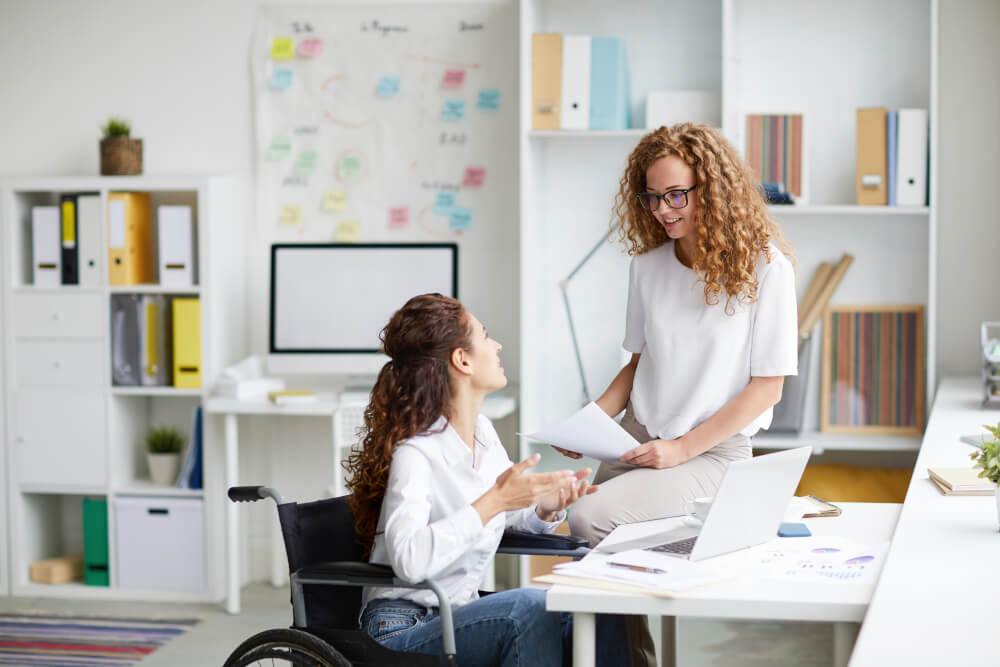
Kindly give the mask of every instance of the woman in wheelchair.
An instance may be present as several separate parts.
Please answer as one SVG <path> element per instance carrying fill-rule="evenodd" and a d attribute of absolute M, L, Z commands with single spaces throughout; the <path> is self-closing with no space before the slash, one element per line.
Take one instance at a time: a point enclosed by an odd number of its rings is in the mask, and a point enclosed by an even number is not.
<path fill-rule="evenodd" d="M 412 298 L 394 314 L 380 336 L 390 361 L 381 369 L 365 413 L 362 446 L 349 458 L 351 504 L 359 537 L 370 550 L 370 563 L 390 565 L 399 579 L 415 583 L 432 577 L 444 588 L 451 603 L 458 660 L 461 665 L 558 666 L 570 660 L 570 616 L 545 611 L 544 590 L 516 589 L 480 596 L 478 589 L 484 570 L 496 550 L 505 527 L 536 533 L 551 533 L 565 519 L 567 506 L 598 489 L 585 481 L 590 469 L 531 474 L 528 470 L 538 462 L 538 454 L 512 465 L 490 421 L 479 413 L 484 397 L 508 383 L 498 356 L 502 346 L 488 336 L 485 327 L 456 300 L 433 293 Z M 424 589 L 366 587 L 360 627 L 386 648 L 417 653 L 442 652 L 442 626 L 434 592 Z M 598 664 L 623 665 L 630 661 L 624 623 L 619 616 L 598 617 Z"/>

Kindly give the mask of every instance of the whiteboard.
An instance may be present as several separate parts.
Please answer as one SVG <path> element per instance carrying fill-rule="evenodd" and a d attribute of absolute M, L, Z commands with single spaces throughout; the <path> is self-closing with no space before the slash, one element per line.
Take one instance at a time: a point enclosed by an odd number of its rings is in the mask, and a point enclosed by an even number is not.
<path fill-rule="evenodd" d="M 496 190 L 508 191 L 512 151 L 507 130 L 516 114 L 516 73 L 509 65 L 516 56 L 516 31 L 510 3 L 479 2 L 459 4 L 427 3 L 260 7 L 257 12 L 251 55 L 255 119 L 258 223 L 265 236 L 280 240 L 384 241 L 388 239 L 453 240 L 472 233 L 497 215 Z"/>

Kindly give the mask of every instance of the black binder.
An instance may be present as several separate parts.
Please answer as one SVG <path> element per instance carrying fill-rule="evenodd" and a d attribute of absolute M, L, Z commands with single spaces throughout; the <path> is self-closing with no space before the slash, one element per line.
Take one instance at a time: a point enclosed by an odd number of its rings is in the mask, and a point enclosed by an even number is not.
<path fill-rule="evenodd" d="M 61 244 L 61 282 L 65 285 L 74 285 L 79 284 L 79 265 L 77 194 L 62 194 L 60 198 Z"/>

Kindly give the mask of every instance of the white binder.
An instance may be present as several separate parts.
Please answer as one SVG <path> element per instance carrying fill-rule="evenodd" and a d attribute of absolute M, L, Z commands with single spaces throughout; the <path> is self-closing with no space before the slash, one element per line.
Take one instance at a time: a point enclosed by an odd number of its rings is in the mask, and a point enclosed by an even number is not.
<path fill-rule="evenodd" d="M 168 310 L 166 297 L 154 295 L 143 295 L 140 300 L 138 316 L 139 360 L 139 379 L 141 385 L 152 386 L 168 385 L 168 371 L 171 367 L 170 361 L 167 357 L 168 349 L 166 342 L 168 329 L 166 321 Z"/>
<path fill-rule="evenodd" d="M 898 206 L 927 206 L 928 135 L 928 112 L 924 109 L 900 109 L 898 113 L 897 142 L 897 175 L 896 200 Z"/>
<path fill-rule="evenodd" d="M 79 264 L 79 285 L 83 287 L 95 287 L 103 284 L 103 259 L 107 253 L 104 249 L 101 238 L 103 224 L 101 210 L 100 195 L 78 195 L 77 202 Z"/>
<path fill-rule="evenodd" d="M 32 282 L 37 287 L 56 287 L 61 286 L 61 229 L 60 208 L 56 206 L 34 206 L 32 210 Z"/>
<path fill-rule="evenodd" d="M 590 118 L 591 41 L 591 37 L 584 35 L 563 35 L 561 98 L 562 102 L 561 121 L 561 129 L 585 130 L 589 128 Z"/>
<path fill-rule="evenodd" d="M 173 287 L 191 287 L 194 283 L 192 217 L 191 206 L 158 206 L 158 221 L 159 281 L 161 285 Z"/>

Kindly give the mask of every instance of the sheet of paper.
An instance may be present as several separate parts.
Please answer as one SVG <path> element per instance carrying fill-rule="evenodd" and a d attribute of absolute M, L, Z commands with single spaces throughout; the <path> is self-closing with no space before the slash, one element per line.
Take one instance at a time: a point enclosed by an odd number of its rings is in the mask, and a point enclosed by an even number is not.
<path fill-rule="evenodd" d="M 808 538 L 789 538 L 772 541 L 761 550 L 760 564 L 764 569 L 767 578 L 791 581 L 825 581 L 833 583 L 849 583 L 872 584 L 876 582 L 889 546 L 888 542 L 877 544 L 863 544 L 842 538 L 827 536 L 815 536 Z"/>
<path fill-rule="evenodd" d="M 591 402 L 563 421 L 533 433 L 523 435 L 530 440 L 553 445 L 601 460 L 618 460 L 624 454 L 640 444 L 593 402 Z"/>
<path fill-rule="evenodd" d="M 630 584 L 663 591 L 679 591 L 725 580 L 727 575 L 708 565 L 643 550 L 632 550 L 605 556 L 594 555 L 579 561 L 556 565 L 554 569 L 555 574 Z"/>

